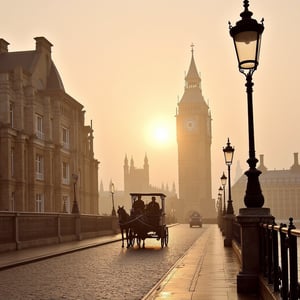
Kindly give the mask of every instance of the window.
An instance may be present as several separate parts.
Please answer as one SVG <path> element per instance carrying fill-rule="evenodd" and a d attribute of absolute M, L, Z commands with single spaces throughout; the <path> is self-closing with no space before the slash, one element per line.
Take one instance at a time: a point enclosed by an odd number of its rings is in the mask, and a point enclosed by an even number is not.
<path fill-rule="evenodd" d="M 14 148 L 11 148 L 11 177 L 14 177 Z"/>
<path fill-rule="evenodd" d="M 10 103 L 10 123 L 12 128 L 14 128 L 14 104 L 12 103 Z"/>
<path fill-rule="evenodd" d="M 69 129 L 65 127 L 62 127 L 62 142 L 63 148 L 68 149 L 69 149 Z"/>
<path fill-rule="evenodd" d="M 51 118 L 50 121 L 49 136 L 49 137 L 52 141 L 53 135 L 53 118 Z"/>
<path fill-rule="evenodd" d="M 36 193 L 35 207 L 35 211 L 38 212 L 44 212 L 44 198 L 43 194 L 40 193 Z"/>
<path fill-rule="evenodd" d="M 63 162 L 62 165 L 62 183 L 65 184 L 69 184 L 69 164 L 67 162 Z"/>
<path fill-rule="evenodd" d="M 42 115 L 36 114 L 36 134 L 38 138 L 43 139 L 44 139 L 43 126 L 43 117 L 41 116 Z"/>
<path fill-rule="evenodd" d="M 44 180 L 44 160 L 43 156 L 39 155 L 41 154 L 36 154 L 36 179 L 39 180 Z"/>
<path fill-rule="evenodd" d="M 70 200 L 68 195 L 64 195 L 62 196 L 63 206 L 63 212 L 65 213 L 70 212 Z"/>
<path fill-rule="evenodd" d="M 15 211 L 15 192 L 12 192 L 11 195 L 11 202 L 10 209 L 11 211 Z"/>

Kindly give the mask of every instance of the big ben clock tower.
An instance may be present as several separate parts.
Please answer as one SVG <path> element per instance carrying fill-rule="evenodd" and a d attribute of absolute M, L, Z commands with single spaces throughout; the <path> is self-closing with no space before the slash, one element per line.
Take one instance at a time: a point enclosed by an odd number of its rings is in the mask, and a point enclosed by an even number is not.
<path fill-rule="evenodd" d="M 201 89 L 201 79 L 197 71 L 194 59 L 193 44 L 192 46 L 192 54 L 190 66 L 187 74 L 185 78 L 185 88 L 184 93 L 179 103 L 176 116 L 177 132 L 178 154 L 178 170 L 179 186 L 180 212 L 176 212 L 181 221 L 187 221 L 191 213 L 195 211 L 199 212 L 205 221 L 210 221 L 216 218 L 216 213 L 214 204 L 211 193 L 211 117 L 209 108 L 203 97 Z"/>

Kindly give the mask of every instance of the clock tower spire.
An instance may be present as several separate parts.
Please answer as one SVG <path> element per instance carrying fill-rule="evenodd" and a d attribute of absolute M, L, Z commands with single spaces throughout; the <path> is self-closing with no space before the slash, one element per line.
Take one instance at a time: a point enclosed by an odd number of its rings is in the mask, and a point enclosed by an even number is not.
<path fill-rule="evenodd" d="M 185 78 L 185 88 L 183 96 L 179 102 L 176 117 L 177 133 L 178 155 L 179 196 L 181 205 L 181 221 L 187 221 L 190 215 L 195 211 L 199 212 L 203 216 L 204 220 L 211 220 L 216 218 L 216 213 L 214 204 L 211 194 L 211 116 L 209 108 L 203 96 L 201 89 L 201 79 L 197 70 L 194 57 L 194 46 L 192 43 L 191 48 L 191 60 L 188 72 Z"/>

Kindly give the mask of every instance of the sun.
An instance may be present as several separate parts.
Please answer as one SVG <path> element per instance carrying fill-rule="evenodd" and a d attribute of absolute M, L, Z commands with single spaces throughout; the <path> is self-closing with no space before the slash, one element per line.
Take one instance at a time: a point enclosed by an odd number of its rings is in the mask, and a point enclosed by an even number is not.
<path fill-rule="evenodd" d="M 155 141 L 159 143 L 167 143 L 169 139 L 170 135 L 167 128 L 165 127 L 156 127 L 158 128 L 154 128 L 153 135 Z"/>
<path fill-rule="evenodd" d="M 169 146 L 172 142 L 173 137 L 174 139 L 174 132 L 173 134 L 174 128 L 174 124 L 173 124 L 167 120 L 163 119 L 156 119 L 149 122 L 147 129 L 146 137 L 147 139 L 147 143 L 153 146 L 154 147 L 164 147 Z"/>

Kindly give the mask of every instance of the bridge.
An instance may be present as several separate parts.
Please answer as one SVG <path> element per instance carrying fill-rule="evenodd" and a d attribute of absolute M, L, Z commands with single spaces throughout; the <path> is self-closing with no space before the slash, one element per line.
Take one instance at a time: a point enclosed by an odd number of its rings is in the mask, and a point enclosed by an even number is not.
<path fill-rule="evenodd" d="M 202 233 L 192 246 L 150 290 L 144 295 L 144 299 L 217 299 L 298 299 L 298 279 L 297 238 L 300 234 L 290 218 L 288 225 L 282 223 L 277 226 L 273 217 L 265 218 L 248 214 L 246 222 L 241 222 L 241 216 L 218 216 L 218 225 L 204 224 Z M 0 218 L 1 229 L 0 240 L 0 269 L 2 270 L 26 263 L 109 243 L 121 239 L 117 234 L 117 218 L 109 216 L 104 217 L 87 215 L 47 214 L 17 213 L 1 213 Z"/>

